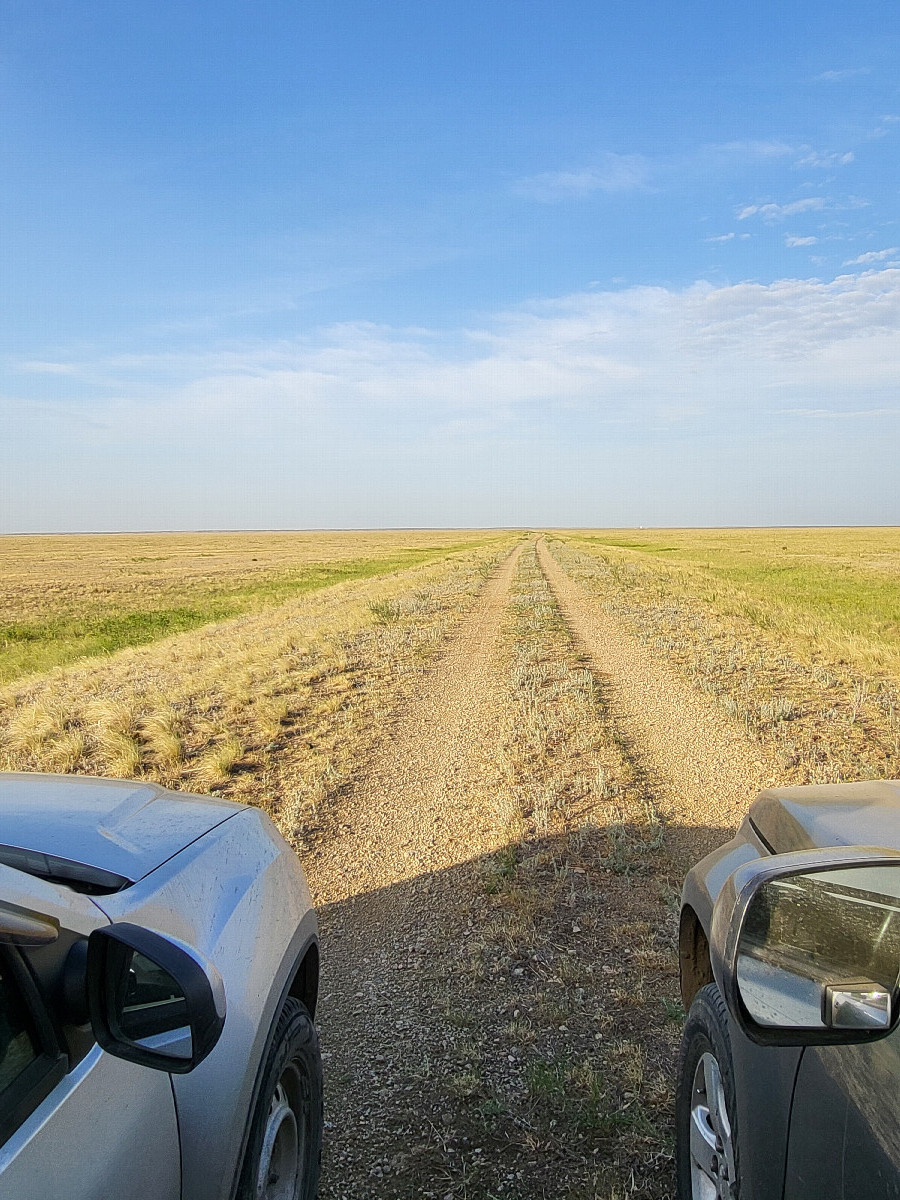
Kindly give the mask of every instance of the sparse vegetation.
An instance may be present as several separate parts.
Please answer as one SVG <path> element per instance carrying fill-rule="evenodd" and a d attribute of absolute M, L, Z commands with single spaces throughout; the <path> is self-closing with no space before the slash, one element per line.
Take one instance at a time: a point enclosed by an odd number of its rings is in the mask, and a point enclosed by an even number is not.
<path fill-rule="evenodd" d="M 553 1194 L 563 1197 L 663 1197 L 671 1194 L 670 1101 L 674 1046 L 679 1032 L 674 909 L 665 902 L 671 890 L 659 819 L 599 685 L 576 648 L 531 548 L 524 552 L 513 588 L 502 658 L 507 682 L 505 732 L 497 769 L 505 784 L 511 842 L 477 865 L 481 888 L 461 903 L 469 934 L 459 952 L 452 1010 L 468 1013 L 469 1038 L 456 1051 L 460 1064 L 478 1062 L 462 1094 L 458 1074 L 446 1086 L 457 1145 L 491 1143 L 491 1156 L 468 1162 L 470 1195 L 538 1195 L 553 1175 Z"/>
<path fill-rule="evenodd" d="M 351 773 L 379 732 L 390 709 L 438 647 L 484 582 L 483 565 L 497 558 L 496 542 L 470 551 L 451 550 L 439 560 L 340 585 L 217 624 L 7 685 L 0 693 L 0 765 L 5 769 L 68 771 L 154 780 L 186 790 L 216 790 L 267 808 L 297 844 L 326 818 L 327 799 Z M 382 610 L 393 614 L 388 624 L 378 620 Z"/>
<path fill-rule="evenodd" d="M 543 550 L 525 547 L 504 609 L 513 563 L 496 570 L 517 538 L 483 534 L 249 535 L 243 545 L 226 534 L 84 540 L 84 560 L 57 538 L 55 567 L 42 539 L 22 539 L 11 607 L 50 632 L 44 640 L 10 640 L 7 668 L 22 647 L 44 648 L 57 665 L 88 645 L 63 635 L 82 607 L 93 629 L 151 644 L 95 645 L 89 658 L 8 682 L 0 690 L 0 767 L 137 777 L 263 805 L 304 856 L 315 889 L 317 872 L 334 869 L 324 923 L 361 940 L 349 972 L 358 998 L 343 1006 L 344 1027 L 328 1032 L 328 1001 L 323 997 L 326 1044 L 386 1032 L 359 1080 L 366 1107 L 365 1133 L 332 1143 L 351 1183 L 323 1180 L 325 1197 L 363 1197 L 376 1188 L 397 1198 L 661 1199 L 671 1194 L 671 1096 L 674 1051 L 684 1014 L 678 995 L 675 935 L 680 879 L 670 856 L 696 856 L 726 835 L 725 822 L 678 782 L 683 755 L 666 756 L 622 704 L 622 679 L 635 677 L 640 708 L 657 665 L 624 627 L 679 670 L 655 689 L 681 689 L 680 710 L 657 706 L 688 744 L 699 693 L 734 745 L 776 765 L 771 778 L 797 782 L 900 774 L 900 633 L 888 599 L 900 576 L 900 545 L 890 532 L 777 531 L 786 549 L 770 549 L 772 531 L 561 534 L 552 541 L 553 557 L 584 589 L 572 588 Z M 616 677 L 603 674 L 609 634 L 630 646 Z M 448 759 L 422 754 L 422 720 Z M 613 615 L 598 639 L 579 616 Z M 700 754 L 691 786 L 702 786 L 709 761 Z M 73 584 L 48 582 L 68 560 Z M 462 622 L 449 659 L 438 655 Z"/>
<path fill-rule="evenodd" d="M 896 530 L 741 530 L 733 531 L 669 531 L 664 545 L 655 533 L 626 538 L 613 534 L 567 535 L 554 543 L 554 553 L 568 572 L 601 599 L 606 608 L 687 675 L 694 686 L 716 698 L 725 712 L 775 755 L 785 783 L 837 782 L 848 779 L 897 776 L 900 772 L 900 537 Z"/>

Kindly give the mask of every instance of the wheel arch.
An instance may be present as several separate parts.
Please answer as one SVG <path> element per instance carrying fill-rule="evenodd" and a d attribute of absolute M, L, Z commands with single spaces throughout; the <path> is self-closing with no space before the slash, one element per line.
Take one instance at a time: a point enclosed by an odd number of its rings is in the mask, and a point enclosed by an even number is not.
<path fill-rule="evenodd" d="M 313 932 L 305 938 L 292 966 L 288 972 L 273 1010 L 268 1030 L 257 1065 L 250 1103 L 246 1114 L 237 1169 L 234 1176 L 229 1194 L 233 1200 L 239 1185 L 240 1177 L 248 1147 L 253 1116 L 259 1097 L 265 1066 L 275 1034 L 279 1017 L 286 999 L 291 996 L 301 1001 L 314 1018 L 317 1003 L 319 979 L 319 950 L 317 933 Z"/>
<path fill-rule="evenodd" d="M 679 964 L 681 996 L 684 1009 L 688 1011 L 695 996 L 702 987 L 714 981 L 708 938 L 699 917 L 691 905 L 685 904 L 681 911 L 679 931 Z"/>
<path fill-rule="evenodd" d="M 310 1014 L 314 1019 L 317 1005 L 319 981 L 319 950 L 317 941 L 313 940 L 305 950 L 296 966 L 289 984 L 286 995 L 294 997 L 302 1002 Z M 284 1002 L 284 996 L 279 1006 L 279 1011 Z"/>

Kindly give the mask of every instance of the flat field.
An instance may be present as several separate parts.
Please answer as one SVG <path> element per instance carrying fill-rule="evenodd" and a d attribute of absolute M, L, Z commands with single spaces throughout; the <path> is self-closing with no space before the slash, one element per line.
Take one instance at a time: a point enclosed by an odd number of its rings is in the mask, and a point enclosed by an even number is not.
<path fill-rule="evenodd" d="M 900 668 L 900 527 L 875 528 L 753 529 L 663 529 L 579 531 L 560 535 L 570 544 L 605 555 L 609 561 L 630 562 L 652 571 L 674 598 L 695 595 L 725 615 L 745 617 L 762 628 L 775 630 L 798 652 L 818 652 L 850 658 L 861 667 L 889 667 L 896 674 Z"/>
<path fill-rule="evenodd" d="M 497 534 L 444 531 L 363 531 L 341 532 L 167 533 L 59 536 L 9 536 L 0 538 L 0 682 L 93 655 L 139 644 L 267 606 L 342 580 L 364 579 L 436 559 L 449 552 L 478 546 Z"/>
<path fill-rule="evenodd" d="M 681 1021 L 676 946 L 679 889 L 686 866 L 731 835 L 758 790 L 767 785 L 900 775 L 900 530 L 600 530 L 545 533 L 233 534 L 4 539 L 5 620 L 10 635 L 0 693 L 0 768 L 118 775 L 242 800 L 267 810 L 302 857 L 319 910 L 324 964 L 319 1018 L 329 1087 L 322 1200 L 457 1198 L 661 1200 L 672 1195 L 672 1082 Z"/>

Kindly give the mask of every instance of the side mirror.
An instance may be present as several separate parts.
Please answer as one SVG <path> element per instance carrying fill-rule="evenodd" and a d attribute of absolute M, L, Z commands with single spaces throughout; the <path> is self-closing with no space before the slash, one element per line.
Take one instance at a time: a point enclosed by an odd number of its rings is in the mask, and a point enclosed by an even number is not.
<path fill-rule="evenodd" d="M 225 991 L 218 971 L 194 952 L 161 935 L 130 923 L 118 923 L 93 931 L 88 942 L 86 973 L 87 1000 L 92 1028 L 100 1046 L 109 1053 L 123 1059 L 168 1072 L 188 1073 L 208 1055 L 218 1040 L 225 1021 Z"/>
<path fill-rule="evenodd" d="M 727 881 L 714 906 L 710 942 L 714 974 L 731 1013 L 747 1035 L 758 1044 L 794 1045 L 843 1044 L 876 1040 L 891 1032 L 900 1017 L 900 853 L 854 847 L 779 855 L 742 865 Z"/>

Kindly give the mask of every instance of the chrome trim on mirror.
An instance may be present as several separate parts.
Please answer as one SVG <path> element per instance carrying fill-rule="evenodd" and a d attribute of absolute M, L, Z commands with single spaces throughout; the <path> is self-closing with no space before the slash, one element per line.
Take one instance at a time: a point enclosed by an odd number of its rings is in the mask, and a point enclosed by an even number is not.
<path fill-rule="evenodd" d="M 863 982 L 859 983 L 826 986 L 824 1001 L 824 1020 L 829 1027 L 837 1029 L 889 1029 L 892 1022 L 892 1006 L 890 993 L 877 985 Z"/>
<path fill-rule="evenodd" d="M 898 1016 L 897 1005 L 890 1004 L 890 1015 L 887 1025 L 863 1025 L 831 1024 L 823 1013 L 823 1026 L 818 1028 L 789 1029 L 761 1025 L 753 1019 L 744 1006 L 738 986 L 738 954 L 741 933 L 750 903 L 763 885 L 772 881 L 815 872 L 855 867 L 900 866 L 900 851 L 881 847 L 844 846 L 825 849 L 804 850 L 753 860 L 738 867 L 724 884 L 716 900 L 711 918 L 709 944 L 713 974 L 731 1015 L 750 1039 L 758 1044 L 779 1045 L 831 1044 L 871 1040 L 883 1036 L 891 1029 Z"/>

